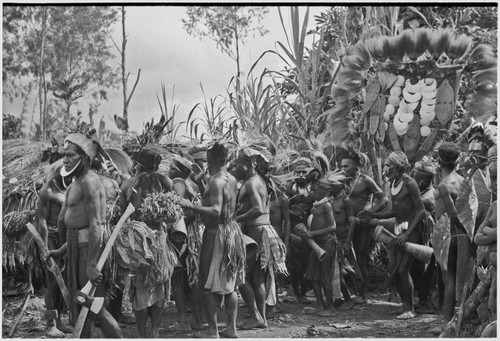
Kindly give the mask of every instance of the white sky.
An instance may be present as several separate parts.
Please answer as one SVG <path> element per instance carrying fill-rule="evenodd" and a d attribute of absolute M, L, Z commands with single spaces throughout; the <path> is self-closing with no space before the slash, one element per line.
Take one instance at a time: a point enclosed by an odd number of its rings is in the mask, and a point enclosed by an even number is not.
<path fill-rule="evenodd" d="M 129 123 L 131 130 L 142 130 L 143 123 L 154 117 L 157 122 L 161 113 L 155 94 L 161 97 L 161 82 L 165 83 L 167 87 L 169 109 L 171 109 L 173 88 L 175 87 L 173 103 L 180 105 L 178 109 L 179 121 L 185 120 L 190 110 L 196 103 L 205 101 L 199 83 L 203 85 L 207 99 L 220 95 L 226 96 L 230 79 L 236 72 L 236 63 L 228 56 L 216 49 L 216 43 L 209 39 L 200 40 L 187 34 L 180 19 L 187 17 L 185 6 L 127 6 L 126 27 L 128 38 L 126 67 L 131 73 L 128 87 L 131 91 L 138 69 L 142 69 L 140 80 L 129 107 Z M 252 65 L 265 50 L 277 50 L 275 42 L 280 41 L 286 45 L 286 38 L 279 18 L 278 7 L 269 7 L 269 13 L 262 23 L 270 32 L 263 37 L 248 37 L 246 44 L 240 47 L 241 71 L 247 73 Z M 114 114 L 122 116 L 123 104 L 121 88 L 108 91 L 108 101 L 101 104 L 95 123 L 104 115 L 109 123 Z M 263 68 L 278 70 L 282 70 L 285 63 L 276 56 L 268 55 L 260 63 L 254 74 L 259 76 Z M 21 103 L 3 101 L 3 112 L 17 115 L 21 110 Z M 84 99 L 80 99 L 77 106 L 72 107 L 72 112 L 76 113 L 78 107 L 83 113 L 84 120 L 88 121 L 88 104 Z M 313 28 L 314 22 L 313 15 L 325 11 L 327 7 L 314 7 L 310 7 L 309 28 Z M 113 37 L 119 45 L 121 41 L 121 25 L 119 21 L 113 31 Z M 282 12 L 288 25 L 289 7 L 283 7 Z M 305 13 L 305 7 L 300 7 L 301 21 Z M 37 106 L 34 118 L 36 123 L 39 115 Z M 34 105 L 30 105 L 30 114 Z"/>

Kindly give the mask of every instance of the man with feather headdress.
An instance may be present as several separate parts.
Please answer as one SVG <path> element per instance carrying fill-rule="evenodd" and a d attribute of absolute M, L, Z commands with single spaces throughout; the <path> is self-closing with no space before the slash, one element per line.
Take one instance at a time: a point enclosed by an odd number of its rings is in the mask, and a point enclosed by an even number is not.
<path fill-rule="evenodd" d="M 102 243 L 106 211 L 106 192 L 102 182 L 98 175 L 91 171 L 91 162 L 95 157 L 100 146 L 85 134 L 73 133 L 65 138 L 63 148 L 63 167 L 60 174 L 64 177 L 74 177 L 73 182 L 67 187 L 64 203 L 58 221 L 58 227 L 62 233 L 64 244 L 60 249 L 51 251 L 50 256 L 58 256 L 67 251 L 68 257 L 67 271 L 68 275 L 68 287 L 71 297 L 75 296 L 78 289 L 82 288 L 89 281 L 97 287 L 95 297 L 104 297 L 103 275 L 97 268 L 97 262 L 102 249 Z M 109 314 L 108 318 L 100 320 L 100 325 L 106 337 L 120 337 L 121 333 L 117 322 Z M 81 336 L 89 339 L 91 332 L 91 321 L 87 320 L 84 325 Z M 81 307 L 74 302 L 70 308 L 74 323 Z"/>
<path fill-rule="evenodd" d="M 243 148 L 239 150 L 235 163 L 234 175 L 236 179 L 242 181 L 242 185 L 238 194 L 238 209 L 236 220 L 242 224 L 243 233 L 254 240 L 258 246 L 256 255 L 247 259 L 247 282 L 239 287 L 242 296 L 246 303 L 250 313 L 250 319 L 243 322 L 240 328 L 246 329 L 267 327 L 266 316 L 266 285 L 273 290 L 275 286 L 275 271 L 287 273 L 285 264 L 286 250 L 285 246 L 270 223 L 269 212 L 269 190 L 273 191 L 273 185 L 268 178 L 269 166 L 268 158 L 261 152 L 259 146 Z"/>

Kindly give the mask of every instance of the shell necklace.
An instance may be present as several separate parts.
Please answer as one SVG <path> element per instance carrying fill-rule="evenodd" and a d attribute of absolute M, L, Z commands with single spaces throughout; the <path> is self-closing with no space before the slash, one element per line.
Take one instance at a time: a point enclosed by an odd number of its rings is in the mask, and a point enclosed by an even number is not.
<path fill-rule="evenodd" d="M 392 196 L 397 196 L 401 190 L 403 185 L 403 180 L 402 178 L 397 186 L 394 186 L 394 185 L 396 181 L 394 181 L 391 185 L 391 192 Z"/>

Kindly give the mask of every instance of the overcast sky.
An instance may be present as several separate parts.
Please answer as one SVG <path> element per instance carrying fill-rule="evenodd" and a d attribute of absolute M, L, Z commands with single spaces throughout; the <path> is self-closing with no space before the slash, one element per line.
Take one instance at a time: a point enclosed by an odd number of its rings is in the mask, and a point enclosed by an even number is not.
<path fill-rule="evenodd" d="M 215 42 L 209 39 L 201 40 L 187 34 L 182 25 L 182 18 L 186 18 L 186 7 L 180 6 L 127 6 L 126 29 L 128 36 L 126 67 L 131 73 L 128 89 L 131 89 L 138 69 L 142 69 L 140 80 L 129 107 L 129 122 L 131 129 L 141 131 L 144 123 L 154 117 L 156 122 L 161 114 L 155 94 L 161 95 L 161 84 L 166 83 L 170 110 L 172 93 L 175 87 L 173 103 L 179 106 L 180 121 L 184 120 L 190 110 L 195 104 L 204 100 L 199 83 L 203 85 L 207 99 L 214 97 L 219 94 L 225 96 L 231 78 L 236 72 L 236 64 L 231 58 L 217 50 Z M 263 52 L 270 49 L 276 51 L 276 42 L 281 41 L 286 45 L 285 35 L 279 19 L 278 7 L 269 7 L 269 13 L 262 23 L 270 32 L 264 36 L 248 37 L 246 44 L 240 47 L 241 63 L 241 71 L 247 73 L 252 65 Z M 121 116 L 123 108 L 121 88 L 108 92 L 108 101 L 99 106 L 99 113 L 96 118 L 97 123 L 103 114 L 108 122 L 114 114 Z M 282 70 L 285 63 L 276 56 L 269 55 L 260 62 L 256 75 L 264 68 Z M 3 112 L 15 114 L 20 111 L 20 104 L 3 101 Z M 308 28 L 314 27 L 314 16 L 328 7 L 311 7 Z M 87 122 L 88 103 L 82 98 L 78 103 L 78 107 L 84 114 L 84 118 Z M 121 40 L 121 24 L 117 23 L 113 31 L 114 40 L 119 44 Z M 289 7 L 282 7 L 282 12 L 289 26 Z M 305 7 L 300 7 L 301 21 L 305 13 Z M 71 112 L 76 112 L 77 108 L 73 107 Z M 39 117 L 36 113 L 35 120 Z"/>

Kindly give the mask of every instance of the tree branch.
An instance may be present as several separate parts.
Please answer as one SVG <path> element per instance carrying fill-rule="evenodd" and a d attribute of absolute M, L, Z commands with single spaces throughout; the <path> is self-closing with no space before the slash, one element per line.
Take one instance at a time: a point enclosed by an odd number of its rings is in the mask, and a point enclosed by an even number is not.
<path fill-rule="evenodd" d="M 138 83 L 140 77 L 141 69 L 139 69 L 138 72 L 137 77 L 131 92 L 130 93 L 128 97 L 126 102 L 127 104 L 128 105 L 135 90 Z"/>

